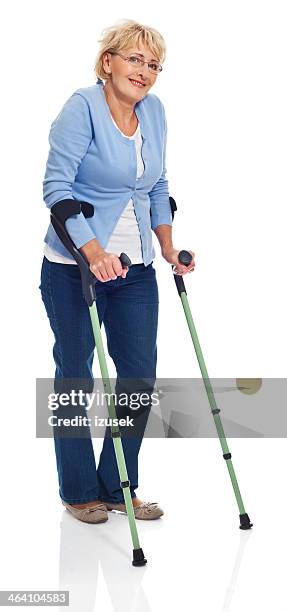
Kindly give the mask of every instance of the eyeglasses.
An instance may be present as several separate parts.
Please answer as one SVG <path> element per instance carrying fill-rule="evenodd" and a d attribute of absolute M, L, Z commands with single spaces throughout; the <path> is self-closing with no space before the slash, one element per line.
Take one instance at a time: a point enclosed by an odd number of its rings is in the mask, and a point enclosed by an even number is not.
<path fill-rule="evenodd" d="M 146 62 L 147 62 L 149 71 L 156 74 L 160 73 L 162 71 L 162 67 L 159 62 L 155 61 L 149 62 L 134 54 L 132 54 L 129 56 L 124 56 L 121 54 L 117 52 L 112 51 L 108 51 L 113 55 L 118 55 L 123 59 L 128 62 L 133 66 L 139 67 L 137 66 L 143 67 Z"/>

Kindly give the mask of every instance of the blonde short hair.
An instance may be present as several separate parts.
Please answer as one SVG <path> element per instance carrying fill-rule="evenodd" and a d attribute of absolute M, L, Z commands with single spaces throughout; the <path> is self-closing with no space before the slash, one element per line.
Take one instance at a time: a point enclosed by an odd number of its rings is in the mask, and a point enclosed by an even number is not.
<path fill-rule="evenodd" d="M 110 50 L 117 51 L 117 52 L 130 47 L 136 45 L 140 42 L 148 47 L 158 61 L 161 63 L 165 60 L 166 54 L 166 47 L 165 42 L 161 34 L 155 29 L 149 26 L 143 25 L 133 20 L 124 19 L 118 21 L 112 26 L 105 28 L 102 32 L 101 38 L 99 39 L 100 47 L 95 61 L 94 70 L 96 77 L 103 79 L 108 79 L 108 74 L 104 71 L 102 63 L 103 55 Z"/>

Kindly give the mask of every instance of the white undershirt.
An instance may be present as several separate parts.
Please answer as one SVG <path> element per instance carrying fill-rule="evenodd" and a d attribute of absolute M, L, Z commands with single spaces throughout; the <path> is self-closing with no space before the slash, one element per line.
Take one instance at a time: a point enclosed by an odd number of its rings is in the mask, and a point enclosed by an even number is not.
<path fill-rule="evenodd" d="M 141 240 L 140 233 L 132 199 L 130 199 L 121 215 L 105 248 L 105 251 L 114 253 L 119 256 L 121 252 L 125 252 L 131 260 L 132 264 L 143 263 Z M 144 166 L 141 155 L 142 141 L 139 122 L 137 128 L 133 135 L 129 137 L 122 133 L 127 138 L 135 140 L 137 163 L 137 179 L 144 173 Z M 58 263 L 64 263 L 77 265 L 76 261 L 72 258 L 61 255 L 47 244 L 45 244 L 44 251 L 44 255 L 50 261 Z M 111 117 L 117 129 L 119 129 L 113 118 Z"/>

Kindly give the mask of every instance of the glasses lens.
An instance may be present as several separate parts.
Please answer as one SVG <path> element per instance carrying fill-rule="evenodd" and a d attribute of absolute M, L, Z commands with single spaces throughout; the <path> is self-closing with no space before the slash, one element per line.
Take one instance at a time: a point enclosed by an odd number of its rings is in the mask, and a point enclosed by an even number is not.
<path fill-rule="evenodd" d="M 135 56 L 131 55 L 130 57 L 129 55 L 129 59 L 128 57 L 130 63 L 134 65 L 139 65 L 143 66 L 144 62 L 137 56 Z"/>
<path fill-rule="evenodd" d="M 155 62 L 148 64 L 149 68 L 150 71 L 155 73 L 159 73 L 161 71 L 161 67 L 159 63 Z"/>
<path fill-rule="evenodd" d="M 139 57 L 135 55 L 131 55 L 128 59 L 130 64 L 134 65 L 135 66 L 143 66 L 145 62 Z M 148 66 L 149 70 L 154 73 L 159 73 L 162 69 L 160 64 L 158 63 L 160 62 L 152 62 L 148 64 Z"/>

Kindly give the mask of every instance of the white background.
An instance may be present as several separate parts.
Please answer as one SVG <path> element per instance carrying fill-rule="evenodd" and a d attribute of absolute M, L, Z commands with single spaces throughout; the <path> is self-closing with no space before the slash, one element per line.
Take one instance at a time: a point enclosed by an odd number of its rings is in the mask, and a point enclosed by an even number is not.
<path fill-rule="evenodd" d="M 155 611 L 172 608 L 236 612 L 244 610 L 287 610 L 285 583 L 286 541 L 286 440 L 229 440 L 246 509 L 255 525 L 251 532 L 240 532 L 237 508 L 218 440 L 145 440 L 141 452 L 139 498 L 159 502 L 166 514 L 158 521 L 137 523 L 148 565 L 143 569 L 130 566 L 131 547 L 126 516 L 111 514 L 106 525 L 83 525 L 65 512 L 59 500 L 53 441 L 35 438 L 35 377 L 53 377 L 52 336 L 38 289 L 44 236 L 50 216 L 42 200 L 42 183 L 48 151 L 48 129 L 64 103 L 77 88 L 94 84 L 93 66 L 102 29 L 125 17 L 156 27 L 166 39 L 168 57 L 153 89 L 165 105 L 168 124 L 167 166 L 170 190 L 178 205 L 174 227 L 174 246 L 196 252 L 196 271 L 185 277 L 190 305 L 210 377 L 286 377 L 286 119 L 286 4 L 278 1 L 208 1 L 165 3 L 161 1 L 132 4 L 126 1 L 105 3 L 64 1 L 11 2 L 2 16 L 1 50 L 2 64 L 1 84 L 2 230 L 2 326 L 1 553 L 0 589 L 45 589 L 70 588 L 71 610 Z M 201 376 L 170 268 L 157 251 L 155 263 L 160 294 L 160 314 L 158 336 L 158 376 L 188 377 Z M 115 371 L 107 354 L 110 373 Z M 100 375 L 97 362 L 93 374 Z"/>

